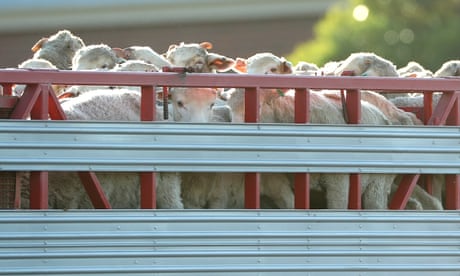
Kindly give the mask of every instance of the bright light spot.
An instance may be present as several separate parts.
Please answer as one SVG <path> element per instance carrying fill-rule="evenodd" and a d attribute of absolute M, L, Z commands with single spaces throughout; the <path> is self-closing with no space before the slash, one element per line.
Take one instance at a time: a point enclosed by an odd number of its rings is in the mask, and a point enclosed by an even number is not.
<path fill-rule="evenodd" d="M 369 10 L 367 6 L 363 5 L 357 5 L 353 10 L 353 18 L 356 20 L 361 22 L 366 20 L 367 19 L 369 14 Z"/>
<path fill-rule="evenodd" d="M 415 36 L 414 32 L 410 29 L 403 29 L 402 31 L 401 29 L 400 36 L 399 34 L 401 42 L 406 43 L 404 44 L 409 44 L 413 42 Z"/>

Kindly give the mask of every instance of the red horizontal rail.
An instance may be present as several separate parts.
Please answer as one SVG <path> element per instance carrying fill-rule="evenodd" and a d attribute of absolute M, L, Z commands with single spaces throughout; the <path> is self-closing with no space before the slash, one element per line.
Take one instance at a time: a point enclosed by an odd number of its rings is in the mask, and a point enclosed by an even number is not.
<path fill-rule="evenodd" d="M 206 87 L 239 88 L 257 87 L 262 88 L 298 88 L 321 89 L 361 89 L 393 92 L 398 91 L 404 92 L 425 91 L 460 91 L 460 78 L 433 78 L 429 79 L 419 78 L 361 77 L 309 76 L 281 75 L 253 75 L 222 73 L 224 74 L 214 74 L 208 73 L 192 74 L 169 72 L 108 72 L 74 71 L 28 70 L 10 70 L 0 69 L 0 84 L 34 84 L 38 83 L 55 84 L 92 85 L 145 86 L 145 85 L 178 87 L 182 86 L 189 87 Z"/>

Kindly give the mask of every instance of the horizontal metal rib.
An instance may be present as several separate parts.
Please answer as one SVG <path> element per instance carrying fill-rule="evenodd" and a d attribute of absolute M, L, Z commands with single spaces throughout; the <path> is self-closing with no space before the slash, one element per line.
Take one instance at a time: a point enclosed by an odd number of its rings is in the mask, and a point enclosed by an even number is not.
<path fill-rule="evenodd" d="M 0 275 L 58 275 L 69 274 L 92 275 L 110 274 L 139 275 L 147 273 L 157 273 L 169 275 L 193 275 L 211 273 L 230 275 L 249 273 L 285 273 L 289 275 L 304 275 L 308 273 L 349 273 L 353 275 L 362 271 L 413 273 L 420 275 L 440 274 L 449 275 L 459 272 L 460 266 L 458 212 L 381 212 L 365 211 L 357 212 L 337 211 L 305 212 L 285 210 L 251 212 L 234 210 L 205 210 L 186 212 L 170 210 L 145 211 L 74 210 L 66 212 L 56 211 L 0 211 Z"/>
<path fill-rule="evenodd" d="M 460 174 L 460 127 L 436 127 L 358 126 L 247 124 L 189 124 L 130 122 L 25 121 L 6 120 L 0 122 L 0 170 L 111 171 L 167 171 L 268 172 L 405 173 L 433 173 Z"/>

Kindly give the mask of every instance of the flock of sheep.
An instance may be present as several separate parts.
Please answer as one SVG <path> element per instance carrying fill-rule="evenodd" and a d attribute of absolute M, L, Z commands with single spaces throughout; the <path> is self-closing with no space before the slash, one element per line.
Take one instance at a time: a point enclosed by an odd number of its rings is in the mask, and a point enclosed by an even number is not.
<path fill-rule="evenodd" d="M 134 46 L 123 49 L 113 48 L 103 44 L 86 46 L 82 39 L 67 30 L 62 30 L 47 38 L 42 38 L 32 47 L 33 57 L 20 64 L 19 68 L 46 68 L 64 70 L 158 71 L 165 66 L 181 66 L 191 72 L 202 73 L 228 72 L 244 74 L 281 74 L 340 75 L 346 71 L 353 71 L 355 75 L 368 76 L 434 77 L 460 75 L 460 61 L 449 61 L 433 74 L 413 61 L 406 67 L 397 69 L 391 62 L 371 53 L 355 53 L 342 62 L 331 62 L 320 68 L 311 63 L 301 62 L 294 66 L 287 60 L 269 53 L 258 53 L 246 59 L 229 57 L 211 52 L 212 44 L 208 42 L 171 45 L 165 54 L 159 54 L 149 47 Z M 244 208 L 244 173 L 168 173 L 157 173 L 157 207 L 179 209 L 186 208 Z M 136 87 L 53 86 L 61 102 L 61 106 L 69 120 L 107 120 L 140 121 L 140 89 Z M 209 88 L 170 88 L 170 120 L 185 122 L 244 122 L 244 89 L 221 90 Z M 362 124 L 385 125 L 414 125 L 423 124 L 414 115 L 399 108 L 394 103 L 400 99 L 370 91 L 361 91 Z M 93 208 L 77 174 L 72 172 L 49 172 L 49 207 L 57 209 Z M 97 173 L 98 178 L 113 208 L 139 208 L 139 173 Z M 311 174 L 311 188 L 318 208 L 347 209 L 349 176 L 345 174 Z M 363 174 L 361 178 L 363 209 L 386 209 L 393 193 L 397 188 L 400 176 L 387 174 Z M 267 208 L 294 208 L 293 176 L 289 174 L 273 174 L 263 173 L 261 177 L 261 206 Z M 294 123 L 294 94 L 287 90 L 282 97 L 278 91 L 266 89 L 260 93 L 260 121 L 270 123 Z M 318 124 L 345 124 L 339 91 L 313 91 L 311 95 L 310 122 Z M 406 208 L 419 210 L 430 209 L 442 209 L 443 176 L 435 176 L 434 194 L 430 195 L 417 185 Z M 23 189 L 22 206 L 28 208 L 29 199 L 28 190 Z M 413 94 L 402 97 L 416 104 L 423 104 Z M 13 90 L 18 95 L 23 94 L 24 86 L 18 85 Z M 23 187 L 28 187 L 28 174 L 23 173 Z M 161 118 L 163 106 L 159 105 L 157 118 Z"/>

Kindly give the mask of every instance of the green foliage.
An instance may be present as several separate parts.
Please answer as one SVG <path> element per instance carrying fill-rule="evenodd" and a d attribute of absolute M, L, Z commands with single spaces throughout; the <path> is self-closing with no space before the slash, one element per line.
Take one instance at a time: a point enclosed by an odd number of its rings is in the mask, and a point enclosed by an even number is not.
<path fill-rule="evenodd" d="M 348 0 L 336 5 L 329 10 L 324 17 L 314 28 L 315 37 L 312 41 L 308 41 L 297 46 L 288 58 L 293 62 L 304 61 L 313 62 L 320 66 L 329 61 L 343 60 L 355 52 L 373 52 L 393 62 L 399 67 L 405 66 L 408 62 L 413 60 L 418 62 L 426 68 L 435 71 L 447 60 L 460 59 L 460 0 L 445 0 L 439 1 L 425 0 Z M 367 7 L 369 11 L 367 19 L 363 21 L 356 20 L 353 16 L 353 11 L 359 4 Z"/>

